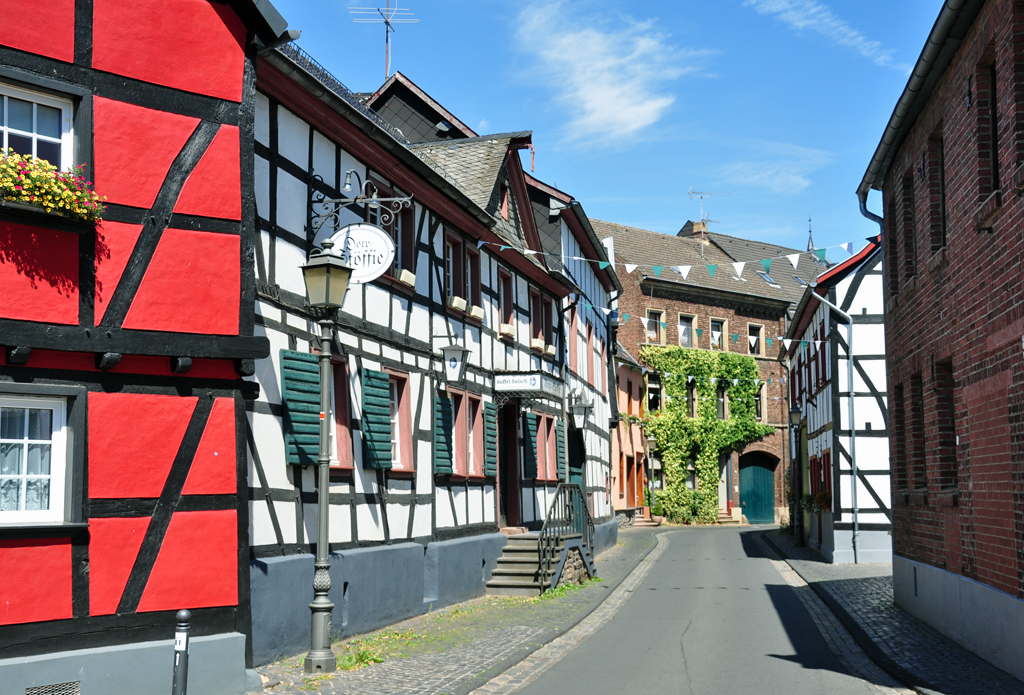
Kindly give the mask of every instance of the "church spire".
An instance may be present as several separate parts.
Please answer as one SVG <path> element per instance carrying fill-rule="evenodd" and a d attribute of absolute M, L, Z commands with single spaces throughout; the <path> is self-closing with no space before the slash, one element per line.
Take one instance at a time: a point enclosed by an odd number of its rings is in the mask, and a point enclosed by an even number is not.
<path fill-rule="evenodd" d="M 808 240 L 807 251 L 811 252 L 815 250 L 812 233 L 811 227 L 811 223 L 812 219 L 809 213 L 808 224 Z"/>

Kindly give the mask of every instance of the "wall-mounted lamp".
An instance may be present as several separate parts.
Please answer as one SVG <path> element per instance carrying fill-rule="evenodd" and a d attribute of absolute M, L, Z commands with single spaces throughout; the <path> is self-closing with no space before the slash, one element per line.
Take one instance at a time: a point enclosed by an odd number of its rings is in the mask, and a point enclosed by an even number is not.
<path fill-rule="evenodd" d="M 442 356 L 444 364 L 444 374 L 446 383 L 451 386 L 459 385 L 463 383 L 467 366 L 467 361 L 470 351 L 466 348 L 453 342 L 452 344 L 441 348 Z"/>

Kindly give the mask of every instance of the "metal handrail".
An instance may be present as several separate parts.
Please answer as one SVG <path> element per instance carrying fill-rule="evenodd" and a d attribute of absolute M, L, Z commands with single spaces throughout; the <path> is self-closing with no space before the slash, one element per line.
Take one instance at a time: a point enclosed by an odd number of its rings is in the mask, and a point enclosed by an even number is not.
<path fill-rule="evenodd" d="M 539 567 L 541 574 L 539 578 L 542 584 L 557 562 L 558 545 L 561 537 L 569 535 L 578 535 L 582 536 L 584 546 L 588 553 L 593 557 L 594 524 L 588 507 L 586 498 L 578 484 L 559 483 L 538 538 Z"/>

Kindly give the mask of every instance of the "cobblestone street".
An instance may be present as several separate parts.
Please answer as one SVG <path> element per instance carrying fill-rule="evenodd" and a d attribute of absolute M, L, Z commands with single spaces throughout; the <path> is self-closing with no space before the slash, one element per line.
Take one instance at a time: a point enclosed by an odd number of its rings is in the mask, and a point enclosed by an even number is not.
<path fill-rule="evenodd" d="M 385 661 L 354 670 L 308 678 L 302 671 L 302 654 L 257 669 L 265 681 L 265 690 L 275 695 L 304 692 L 318 692 L 328 694 L 357 693 L 368 695 L 396 693 L 457 695 L 471 692 L 569 630 L 599 607 L 616 587 L 656 545 L 655 528 L 619 529 L 619 545 L 598 556 L 596 566 L 601 580 L 554 598 L 528 599 L 487 596 L 411 619 L 370 634 L 336 643 L 334 650 L 340 657 L 348 644 L 354 647 L 385 642 L 398 644 L 387 652 Z"/>
<path fill-rule="evenodd" d="M 898 669 L 903 669 L 901 680 L 921 692 L 938 692 L 947 695 L 972 695 L 980 693 L 1024 694 L 1024 684 L 970 652 L 893 604 L 891 564 L 828 564 L 811 548 L 793 546 L 793 536 L 781 535 L 775 530 L 763 534 L 768 541 L 787 556 L 787 562 L 799 576 L 820 594 L 825 591 L 825 600 L 834 610 L 838 607 L 841 621 L 849 627 L 850 620 L 856 625 L 851 631 L 867 652 L 876 649 Z"/>

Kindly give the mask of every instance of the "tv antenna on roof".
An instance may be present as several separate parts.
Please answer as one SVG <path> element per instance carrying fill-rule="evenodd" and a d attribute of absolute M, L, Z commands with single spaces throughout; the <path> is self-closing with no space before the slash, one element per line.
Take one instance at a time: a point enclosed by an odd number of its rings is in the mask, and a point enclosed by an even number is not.
<path fill-rule="evenodd" d="M 728 193 L 718 192 L 709 192 L 693 191 L 692 185 L 687 192 L 691 200 L 696 197 L 700 199 L 700 204 L 701 214 L 700 218 L 701 228 L 701 238 L 703 243 L 704 236 L 707 232 L 707 222 L 721 223 L 718 221 L 708 219 L 705 215 L 703 208 L 703 198 L 718 195 L 728 196 L 732 194 Z M 701 247 L 701 251 L 702 261 L 704 258 L 704 245 L 702 242 Z"/>
<path fill-rule="evenodd" d="M 385 27 L 385 81 L 390 77 L 391 49 L 390 36 L 395 30 L 394 24 L 411 23 L 420 23 L 419 19 L 413 18 L 413 12 L 408 8 L 401 8 L 397 6 L 397 0 L 395 8 L 390 7 L 390 0 L 386 0 L 386 8 L 354 7 L 348 7 L 350 13 L 357 15 L 352 21 L 356 23 L 382 23 Z"/>

